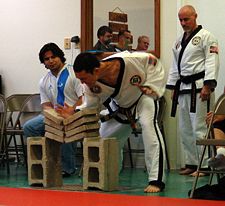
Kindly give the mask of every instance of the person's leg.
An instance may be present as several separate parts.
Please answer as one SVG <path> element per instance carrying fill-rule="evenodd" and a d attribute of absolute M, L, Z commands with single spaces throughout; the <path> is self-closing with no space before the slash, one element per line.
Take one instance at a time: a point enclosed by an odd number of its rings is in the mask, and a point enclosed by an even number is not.
<path fill-rule="evenodd" d="M 216 156 L 209 159 L 208 161 L 208 165 L 211 167 L 221 170 L 221 169 L 225 169 L 225 148 L 220 146 L 217 146 L 217 153 L 216 151 L 217 155 Z M 218 139 L 225 140 L 225 135 L 224 131 L 220 130 L 222 129 L 214 128 L 215 139 Z M 220 122 L 216 123 L 219 124 L 219 123 Z M 225 129 L 224 127 L 223 130 Z M 225 126 L 224 124 L 223 126 Z M 222 122 L 223 124 L 223 121 Z"/>
<path fill-rule="evenodd" d="M 42 114 L 39 115 L 31 119 L 26 122 L 25 123 L 23 126 L 24 135 L 26 138 L 29 137 L 33 137 L 44 136 L 45 132 L 44 117 Z"/>
<path fill-rule="evenodd" d="M 75 172 L 76 168 L 75 156 L 76 154 L 77 142 L 73 142 L 69 143 L 66 143 L 62 144 L 61 150 L 62 166 L 63 173 L 65 177 L 68 176 L 69 176 Z"/>
<path fill-rule="evenodd" d="M 181 175 L 188 175 L 192 173 L 196 170 L 197 166 L 197 160 L 198 160 L 197 156 L 196 145 L 196 141 L 195 136 L 193 130 L 194 130 L 192 122 L 193 121 L 195 120 L 195 113 L 190 113 L 190 94 L 183 94 L 185 95 L 180 95 L 179 100 L 179 119 L 180 137 L 183 150 L 184 154 L 184 159 L 185 169 L 181 171 L 180 172 Z"/>
<path fill-rule="evenodd" d="M 163 190 L 165 186 L 164 182 L 165 180 L 165 148 L 164 141 L 162 135 L 158 126 L 157 118 L 158 108 L 158 103 L 151 98 L 147 96 L 143 96 L 139 101 L 137 108 L 137 111 L 142 130 L 143 141 L 144 145 L 145 153 L 145 160 L 149 178 L 148 176 L 149 186 L 143 191 L 152 193 L 155 192 L 159 192 Z"/>

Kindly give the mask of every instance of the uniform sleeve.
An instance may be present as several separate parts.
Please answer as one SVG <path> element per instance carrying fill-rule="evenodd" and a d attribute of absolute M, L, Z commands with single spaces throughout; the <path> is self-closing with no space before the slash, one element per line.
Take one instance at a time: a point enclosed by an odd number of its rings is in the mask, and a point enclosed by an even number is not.
<path fill-rule="evenodd" d="M 146 80 L 143 85 L 143 86 L 147 86 L 151 88 L 152 90 L 156 92 L 159 97 L 160 97 L 164 94 L 167 78 L 167 72 L 164 68 L 159 60 L 154 56 L 150 54 L 149 53 L 148 60 L 146 66 L 147 67 L 146 74 Z"/>
<path fill-rule="evenodd" d="M 82 104 L 83 105 L 81 105 L 76 108 L 81 109 L 87 107 L 95 107 L 99 108 L 101 107 L 100 102 L 100 101 L 99 97 L 93 94 L 87 86 L 88 85 L 82 84 L 84 95 L 84 100 Z"/>
<path fill-rule="evenodd" d="M 204 84 L 209 84 L 213 87 L 216 87 L 216 80 L 218 76 L 219 66 L 219 55 L 218 42 L 216 38 L 211 34 L 209 33 L 205 38 L 203 42 L 204 45 L 203 46 L 205 54 L 205 71 Z"/>
<path fill-rule="evenodd" d="M 178 65 L 177 60 L 176 51 L 175 51 L 176 49 L 174 45 L 174 48 L 172 50 L 173 57 L 172 64 L 171 68 L 170 68 L 167 82 L 166 87 L 168 89 L 174 89 L 176 83 L 179 78 L 179 75 L 177 65 Z"/>

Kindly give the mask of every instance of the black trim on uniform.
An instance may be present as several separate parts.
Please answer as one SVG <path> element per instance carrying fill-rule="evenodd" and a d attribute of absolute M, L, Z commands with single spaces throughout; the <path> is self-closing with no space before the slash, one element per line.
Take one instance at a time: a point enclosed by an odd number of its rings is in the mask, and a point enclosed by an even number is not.
<path fill-rule="evenodd" d="M 154 127 L 158 140 L 160 148 L 159 149 L 159 161 L 158 176 L 158 180 L 154 181 L 150 181 L 150 184 L 153 185 L 160 187 L 161 190 L 164 189 L 165 185 L 162 181 L 164 169 L 163 166 L 163 153 L 162 144 L 159 136 L 159 132 L 158 128 L 156 124 L 157 124 L 158 107 L 158 100 L 154 100 L 155 109 L 154 120 Z M 162 140 L 163 142 L 163 139 Z"/>

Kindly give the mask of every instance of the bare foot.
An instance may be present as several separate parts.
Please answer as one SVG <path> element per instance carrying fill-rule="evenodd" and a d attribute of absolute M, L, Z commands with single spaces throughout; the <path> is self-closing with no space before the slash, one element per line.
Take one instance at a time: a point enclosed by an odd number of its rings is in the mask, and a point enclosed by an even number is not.
<path fill-rule="evenodd" d="M 148 185 L 144 190 L 144 192 L 149 193 L 156 193 L 161 191 L 162 190 L 158 187 L 153 185 Z"/>
<path fill-rule="evenodd" d="M 190 176 L 195 177 L 198 175 L 200 177 L 203 177 L 207 175 L 206 173 L 200 172 L 199 171 L 199 175 L 196 170 L 195 172 L 191 173 Z"/>

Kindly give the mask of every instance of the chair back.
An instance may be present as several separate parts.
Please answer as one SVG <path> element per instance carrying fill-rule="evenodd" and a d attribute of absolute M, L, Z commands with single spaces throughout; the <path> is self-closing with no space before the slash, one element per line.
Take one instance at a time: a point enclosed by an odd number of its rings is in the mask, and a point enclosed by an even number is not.
<path fill-rule="evenodd" d="M 216 102 L 214 109 L 214 114 L 217 115 L 225 115 L 225 94 L 222 94 L 218 99 Z"/>
<path fill-rule="evenodd" d="M 17 118 L 16 123 L 17 124 L 18 122 L 22 125 L 28 120 L 36 116 L 42 112 L 42 108 L 41 103 L 40 94 L 32 94 L 27 98 L 23 104 L 20 112 Z"/>
<path fill-rule="evenodd" d="M 5 128 L 6 124 L 5 126 L 6 121 L 7 105 L 7 104 L 6 100 L 4 96 L 0 94 L 0 150 L 2 149 L 3 145 L 4 134 Z"/>
<path fill-rule="evenodd" d="M 13 127 L 14 123 L 13 123 L 14 121 L 17 117 L 22 108 L 23 105 L 25 101 L 31 94 L 14 94 L 6 98 L 7 104 L 7 117 L 6 126 L 9 127 Z"/>

